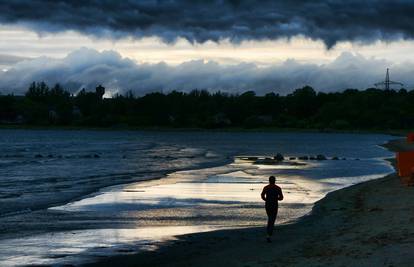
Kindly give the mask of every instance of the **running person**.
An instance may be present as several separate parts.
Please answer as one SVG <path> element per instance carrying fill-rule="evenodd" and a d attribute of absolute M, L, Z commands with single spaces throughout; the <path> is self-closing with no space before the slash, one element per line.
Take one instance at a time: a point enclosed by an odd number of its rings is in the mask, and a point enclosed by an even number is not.
<path fill-rule="evenodd" d="M 270 176 L 269 179 L 269 184 L 263 188 L 263 190 L 261 194 L 261 198 L 265 201 L 265 207 L 268 218 L 267 227 L 267 242 L 271 242 L 271 237 L 273 233 L 274 226 L 278 211 L 278 201 L 279 201 L 283 200 L 283 196 L 282 189 L 278 186 L 275 183 L 276 179 L 274 176 Z"/>

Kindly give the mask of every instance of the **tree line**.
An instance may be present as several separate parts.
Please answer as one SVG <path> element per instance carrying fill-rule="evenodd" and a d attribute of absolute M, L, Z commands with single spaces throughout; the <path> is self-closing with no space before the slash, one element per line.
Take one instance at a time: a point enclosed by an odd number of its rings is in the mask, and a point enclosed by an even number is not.
<path fill-rule="evenodd" d="M 231 94 L 220 92 L 211 93 L 205 90 L 194 90 L 188 93 L 174 91 L 167 93 L 157 92 L 135 97 L 131 92 L 116 95 L 111 98 L 103 98 L 106 89 L 100 85 L 93 91 L 82 90 L 74 96 L 58 84 L 50 87 L 44 82 L 31 84 L 24 96 L 0 95 L 0 124 L 17 124 L 43 126 L 51 125 L 97 127 L 164 127 L 187 128 L 259 128 L 263 127 L 284 128 L 318 129 L 361 130 L 409 129 L 414 128 L 414 91 L 401 90 L 385 90 L 370 88 L 365 90 L 349 89 L 339 92 L 324 93 L 315 91 L 312 87 L 306 86 L 284 96 L 274 93 L 259 96 L 253 91 L 248 91 L 241 94 Z"/>

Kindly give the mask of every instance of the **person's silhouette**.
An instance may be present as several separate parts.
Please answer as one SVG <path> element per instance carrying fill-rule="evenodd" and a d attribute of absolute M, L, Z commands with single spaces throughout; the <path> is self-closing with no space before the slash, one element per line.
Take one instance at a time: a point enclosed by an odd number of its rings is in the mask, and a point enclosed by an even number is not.
<path fill-rule="evenodd" d="M 267 227 L 267 242 L 271 242 L 271 237 L 273 233 L 274 226 L 278 211 L 278 201 L 279 201 L 283 200 L 283 196 L 282 189 L 278 186 L 275 183 L 276 179 L 274 176 L 270 176 L 269 179 L 269 184 L 263 188 L 263 190 L 261 194 L 261 198 L 265 201 L 265 207 L 268 218 Z"/>

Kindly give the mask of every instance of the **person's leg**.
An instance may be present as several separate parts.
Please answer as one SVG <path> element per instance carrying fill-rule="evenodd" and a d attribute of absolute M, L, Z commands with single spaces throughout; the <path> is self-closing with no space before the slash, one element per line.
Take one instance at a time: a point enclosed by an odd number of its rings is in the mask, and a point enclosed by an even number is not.
<path fill-rule="evenodd" d="M 267 229 L 267 233 L 269 237 L 272 236 L 275 222 L 276 218 L 276 212 L 273 208 L 272 210 L 268 212 L 268 220 Z"/>
<path fill-rule="evenodd" d="M 277 207 L 266 207 L 266 212 L 268 217 L 267 226 L 266 231 L 267 229 L 267 241 L 270 242 L 271 242 L 270 236 L 271 237 L 273 233 L 274 224 L 276 219 L 277 211 Z"/>
<path fill-rule="evenodd" d="M 277 205 L 274 209 L 273 217 L 272 218 L 272 223 L 271 221 L 272 225 L 272 234 L 273 234 L 275 223 L 275 222 L 277 218 L 278 211 L 278 207 Z"/>

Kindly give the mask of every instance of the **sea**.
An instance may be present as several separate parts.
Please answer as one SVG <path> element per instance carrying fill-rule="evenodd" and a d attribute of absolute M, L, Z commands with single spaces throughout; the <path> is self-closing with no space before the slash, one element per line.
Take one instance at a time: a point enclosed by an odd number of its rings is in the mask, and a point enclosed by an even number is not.
<path fill-rule="evenodd" d="M 0 133 L 0 266 L 63 265 L 77 265 L 99 261 L 106 257 L 134 254 L 149 250 L 156 250 L 183 235 L 216 230 L 264 226 L 266 218 L 260 194 L 270 175 L 274 174 L 286 197 L 280 204 L 277 224 L 294 223 L 310 213 L 313 205 L 328 193 L 357 183 L 379 178 L 394 171 L 387 159 L 394 155 L 380 145 L 395 137 L 379 134 L 272 132 L 164 131 L 36 130 L 2 129 Z M 284 162 L 277 162 L 272 158 L 279 153 L 285 157 Z M 327 160 L 317 160 L 316 155 L 323 155 Z"/>

